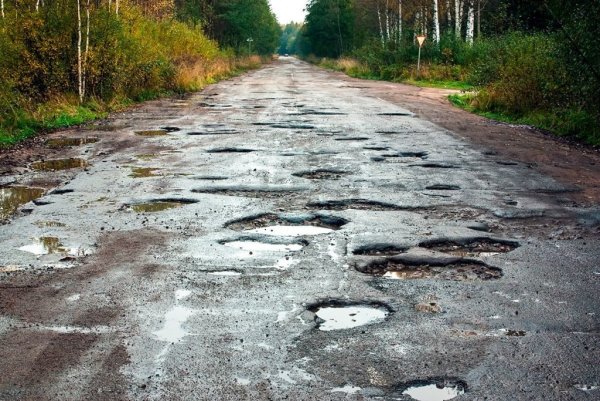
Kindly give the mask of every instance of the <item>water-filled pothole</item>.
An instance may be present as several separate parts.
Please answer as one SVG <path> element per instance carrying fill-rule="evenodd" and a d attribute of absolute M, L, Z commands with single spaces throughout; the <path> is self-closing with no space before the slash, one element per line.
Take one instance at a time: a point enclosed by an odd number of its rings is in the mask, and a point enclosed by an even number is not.
<path fill-rule="evenodd" d="M 335 141 L 366 141 L 370 139 L 369 137 L 342 137 L 338 138 L 335 138 Z"/>
<path fill-rule="evenodd" d="M 356 270 L 363 273 L 383 277 L 388 279 L 403 280 L 435 278 L 444 280 L 461 281 L 490 280 L 502 277 L 502 269 L 489 266 L 479 261 L 463 259 L 455 260 L 451 259 L 447 260 L 432 260 L 427 262 L 406 260 L 392 257 L 384 260 L 378 260 L 362 264 L 356 264 Z"/>
<path fill-rule="evenodd" d="M 135 134 L 139 136 L 150 137 L 163 136 L 167 135 L 167 131 L 163 129 L 159 129 L 161 130 L 152 130 L 136 131 Z"/>
<path fill-rule="evenodd" d="M 255 187 L 233 186 L 221 186 L 217 187 L 210 187 L 194 189 L 191 191 L 195 193 L 221 195 L 237 197 L 260 198 L 270 199 L 275 198 L 280 198 L 284 196 L 289 197 L 302 191 L 302 188 L 288 187 Z"/>
<path fill-rule="evenodd" d="M 167 132 L 168 133 L 181 131 L 181 128 L 172 126 L 164 126 L 166 127 L 161 127 L 161 130 L 163 130 Z"/>
<path fill-rule="evenodd" d="M 0 221 L 8 218 L 22 205 L 39 198 L 44 194 L 45 190 L 41 188 L 35 188 L 19 186 L 11 187 L 0 188 Z"/>
<path fill-rule="evenodd" d="M 375 302 L 348 302 L 335 300 L 331 300 L 326 302 L 315 304 L 308 307 L 308 310 L 315 314 L 315 321 L 319 330 L 324 331 L 343 330 L 383 322 L 393 312 L 391 308 L 383 303 Z"/>
<path fill-rule="evenodd" d="M 329 179 L 333 180 L 341 178 L 343 175 L 347 175 L 349 173 L 341 170 L 329 169 L 317 169 L 315 170 L 298 172 L 291 174 L 294 176 L 309 179 Z"/>
<path fill-rule="evenodd" d="M 351 252 L 355 255 L 368 256 L 392 256 L 400 254 L 405 252 L 409 247 L 403 247 L 391 244 L 371 244 L 358 247 Z"/>
<path fill-rule="evenodd" d="M 78 168 L 84 168 L 88 166 L 88 164 L 86 160 L 78 158 L 71 158 L 67 159 L 58 159 L 54 160 L 38 161 L 31 164 L 31 168 L 38 171 L 57 171 Z"/>
<path fill-rule="evenodd" d="M 254 149 L 245 148 L 229 147 L 218 147 L 220 148 L 215 148 L 207 150 L 206 152 L 209 153 L 248 153 L 253 152 L 256 150 Z"/>
<path fill-rule="evenodd" d="M 32 244 L 23 246 L 19 248 L 19 250 L 31 253 L 38 256 L 43 255 L 61 253 L 68 253 L 70 250 L 62 245 L 58 237 L 41 237 Z"/>
<path fill-rule="evenodd" d="M 382 151 L 385 151 L 390 149 L 389 147 L 383 146 L 366 146 L 362 148 L 366 150 Z"/>
<path fill-rule="evenodd" d="M 307 204 L 307 208 L 313 208 L 325 210 L 336 210 L 336 211 L 352 209 L 357 210 L 384 211 L 389 211 L 406 210 L 406 207 L 388 203 L 363 199 L 346 199 L 344 200 L 332 200 L 311 202 Z"/>
<path fill-rule="evenodd" d="M 457 166 L 445 163 L 431 162 L 425 162 L 427 163 L 411 164 L 410 167 L 435 168 L 446 169 L 453 169 L 458 168 Z"/>
<path fill-rule="evenodd" d="M 406 112 L 387 112 L 383 113 L 378 113 L 379 116 L 412 116 L 412 113 Z"/>
<path fill-rule="evenodd" d="M 408 395 L 411 399 L 419 401 L 444 401 L 451 400 L 463 394 L 467 391 L 467 384 L 461 380 L 440 378 L 442 379 L 420 380 L 407 383 L 400 388 L 403 395 Z"/>
<path fill-rule="evenodd" d="M 427 190 L 444 190 L 442 191 L 451 190 L 459 190 L 461 189 L 460 186 L 456 185 L 444 184 L 434 184 L 436 185 L 431 185 L 426 187 Z"/>
<path fill-rule="evenodd" d="M 264 238 L 243 237 L 234 240 L 226 241 L 221 241 L 220 244 L 229 247 L 253 253 L 254 252 L 295 252 L 299 251 L 309 243 L 303 240 L 301 241 L 292 241 L 283 239 L 279 240 Z"/>
<path fill-rule="evenodd" d="M 186 205 L 187 205 L 199 202 L 197 200 L 189 199 L 182 199 L 169 198 L 165 199 L 157 199 L 145 202 L 136 203 L 125 205 L 129 208 L 138 213 L 152 213 L 180 207 Z"/>
<path fill-rule="evenodd" d="M 486 238 L 472 238 L 458 241 L 446 240 L 433 240 L 424 242 L 420 244 L 421 247 L 461 257 L 493 256 L 498 254 L 510 252 L 519 247 L 519 243 L 515 241 L 497 240 Z"/>
<path fill-rule="evenodd" d="M 313 125 L 305 124 L 285 124 L 277 123 L 275 124 L 269 124 L 269 126 L 273 128 L 284 129 L 292 129 L 309 130 L 317 128 Z"/>
<path fill-rule="evenodd" d="M 250 217 L 230 222 L 225 226 L 233 230 L 261 234 L 279 236 L 293 236 L 316 235 L 328 233 L 339 229 L 344 225 L 348 223 L 348 220 L 336 216 L 307 214 L 292 215 L 263 214 L 256 216 Z"/>
<path fill-rule="evenodd" d="M 236 130 L 230 129 L 214 129 L 216 130 L 196 131 L 192 131 L 187 133 L 187 135 L 192 136 L 199 136 L 218 135 L 232 135 L 239 134 L 240 132 Z"/>
<path fill-rule="evenodd" d="M 46 145 L 51 148 L 58 148 L 71 147 L 82 146 L 88 144 L 92 144 L 98 142 L 99 138 L 95 137 L 75 138 L 71 138 L 61 137 L 59 138 L 51 138 L 45 141 Z"/>
<path fill-rule="evenodd" d="M 426 151 L 401 151 L 397 153 L 400 157 L 413 158 L 427 158 L 427 157 L 429 153 Z"/>
<path fill-rule="evenodd" d="M 160 170 L 158 168 L 144 167 L 140 167 L 136 168 L 133 168 L 130 177 L 135 178 L 144 178 L 160 176 L 160 174 L 156 174 L 156 171 Z"/>

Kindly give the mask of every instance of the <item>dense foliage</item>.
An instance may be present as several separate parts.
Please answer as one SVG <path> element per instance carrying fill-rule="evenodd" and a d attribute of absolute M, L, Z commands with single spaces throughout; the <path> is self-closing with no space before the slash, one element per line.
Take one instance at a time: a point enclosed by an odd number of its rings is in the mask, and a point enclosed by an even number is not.
<path fill-rule="evenodd" d="M 600 144 L 600 0 L 576 0 L 569 2 L 554 0 L 533 0 L 525 2 L 517 0 L 310 0 L 306 22 L 300 34 L 297 47 L 303 56 L 340 57 L 337 61 L 321 61 L 327 65 L 360 77 L 434 84 L 465 88 L 474 86 L 478 91 L 460 99 L 464 106 L 480 112 L 493 113 L 496 117 L 531 123 L 564 135 L 576 136 L 591 143 Z M 417 77 L 416 70 L 418 48 L 414 41 L 417 34 L 424 34 L 428 37 L 422 52 L 422 69 Z"/>
<path fill-rule="evenodd" d="M 248 49 L 246 38 L 253 36 L 251 53 L 270 54 L 276 50 L 280 30 L 266 1 L 234 0 L 219 3 L 218 8 L 206 0 L 165 0 L 97 1 L 83 0 L 51 1 L 24 0 L 17 3 L 4 2 L 4 16 L 0 15 L 0 143 L 10 143 L 32 134 L 38 129 L 79 123 L 131 102 L 151 98 L 163 93 L 194 90 L 242 68 L 258 65 L 259 59 L 247 57 Z"/>

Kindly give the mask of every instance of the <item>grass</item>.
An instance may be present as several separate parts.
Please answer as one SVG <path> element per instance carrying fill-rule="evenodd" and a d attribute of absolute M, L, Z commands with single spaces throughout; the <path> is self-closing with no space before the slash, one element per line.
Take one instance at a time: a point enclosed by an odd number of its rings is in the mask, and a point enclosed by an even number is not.
<path fill-rule="evenodd" d="M 412 85 L 419 87 L 436 88 L 443 89 L 448 89 L 464 91 L 468 91 L 473 90 L 474 87 L 470 84 L 466 82 L 461 81 L 445 80 L 419 80 L 407 79 L 400 82 Z"/>

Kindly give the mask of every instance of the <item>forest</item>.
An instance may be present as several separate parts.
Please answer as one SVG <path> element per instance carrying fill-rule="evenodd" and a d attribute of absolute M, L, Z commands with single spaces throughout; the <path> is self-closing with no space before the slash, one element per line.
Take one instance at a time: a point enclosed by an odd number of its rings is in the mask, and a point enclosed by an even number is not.
<path fill-rule="evenodd" d="M 212 82 L 261 64 L 261 56 L 269 58 L 279 45 L 281 30 L 267 0 L 24 0 L 16 1 L 0 0 L 0 146 L 13 144 L 42 130 L 73 125 L 104 116 L 108 112 L 120 109 L 134 102 L 151 99 L 161 95 L 197 90 Z"/>
<path fill-rule="evenodd" d="M 600 0 L 575 0 L 566 2 L 548 0 L 309 0 L 307 8 L 308 14 L 295 42 L 285 46 L 310 60 L 326 67 L 343 71 L 352 76 L 462 89 L 467 92 L 450 98 L 458 106 L 504 121 L 534 125 L 557 134 L 595 145 L 600 145 Z M 426 40 L 422 52 L 422 64 L 418 76 L 416 70 L 418 50 L 416 35 L 426 35 Z"/>

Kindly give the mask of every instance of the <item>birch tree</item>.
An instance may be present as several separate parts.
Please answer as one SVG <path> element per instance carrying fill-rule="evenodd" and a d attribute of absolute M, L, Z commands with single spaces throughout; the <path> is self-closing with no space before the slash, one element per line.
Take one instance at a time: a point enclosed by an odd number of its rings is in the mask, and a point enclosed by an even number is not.
<path fill-rule="evenodd" d="M 463 4 L 463 0 L 455 0 L 455 16 L 454 14 L 455 22 L 455 33 L 456 37 L 460 39 L 462 36 L 462 30 Z"/>
<path fill-rule="evenodd" d="M 382 22 L 380 4 L 378 0 L 377 3 L 377 14 L 378 18 L 380 35 L 382 46 L 386 45 L 385 44 L 385 37 Z"/>
<path fill-rule="evenodd" d="M 78 91 L 80 102 L 83 102 L 84 97 L 83 88 L 83 80 L 82 57 L 82 30 L 81 13 L 81 9 L 80 0 L 77 0 L 77 30 L 78 34 L 77 39 L 77 50 L 78 76 Z"/>
<path fill-rule="evenodd" d="M 0 0 L 0 6 L 1 14 L 2 18 L 5 18 L 4 7 L 4 0 Z"/>
<path fill-rule="evenodd" d="M 469 44 L 473 44 L 474 40 L 475 17 L 474 10 L 474 1 L 472 0 L 468 2 L 467 7 L 467 21 L 466 38 L 466 42 Z"/>
<path fill-rule="evenodd" d="M 437 45 L 439 45 L 440 41 L 440 33 L 439 12 L 439 7 L 438 0 L 433 0 L 433 42 Z"/>
<path fill-rule="evenodd" d="M 398 0 L 398 43 L 401 44 L 402 40 L 402 35 L 403 23 L 402 16 L 403 18 L 402 7 L 402 0 Z"/>

